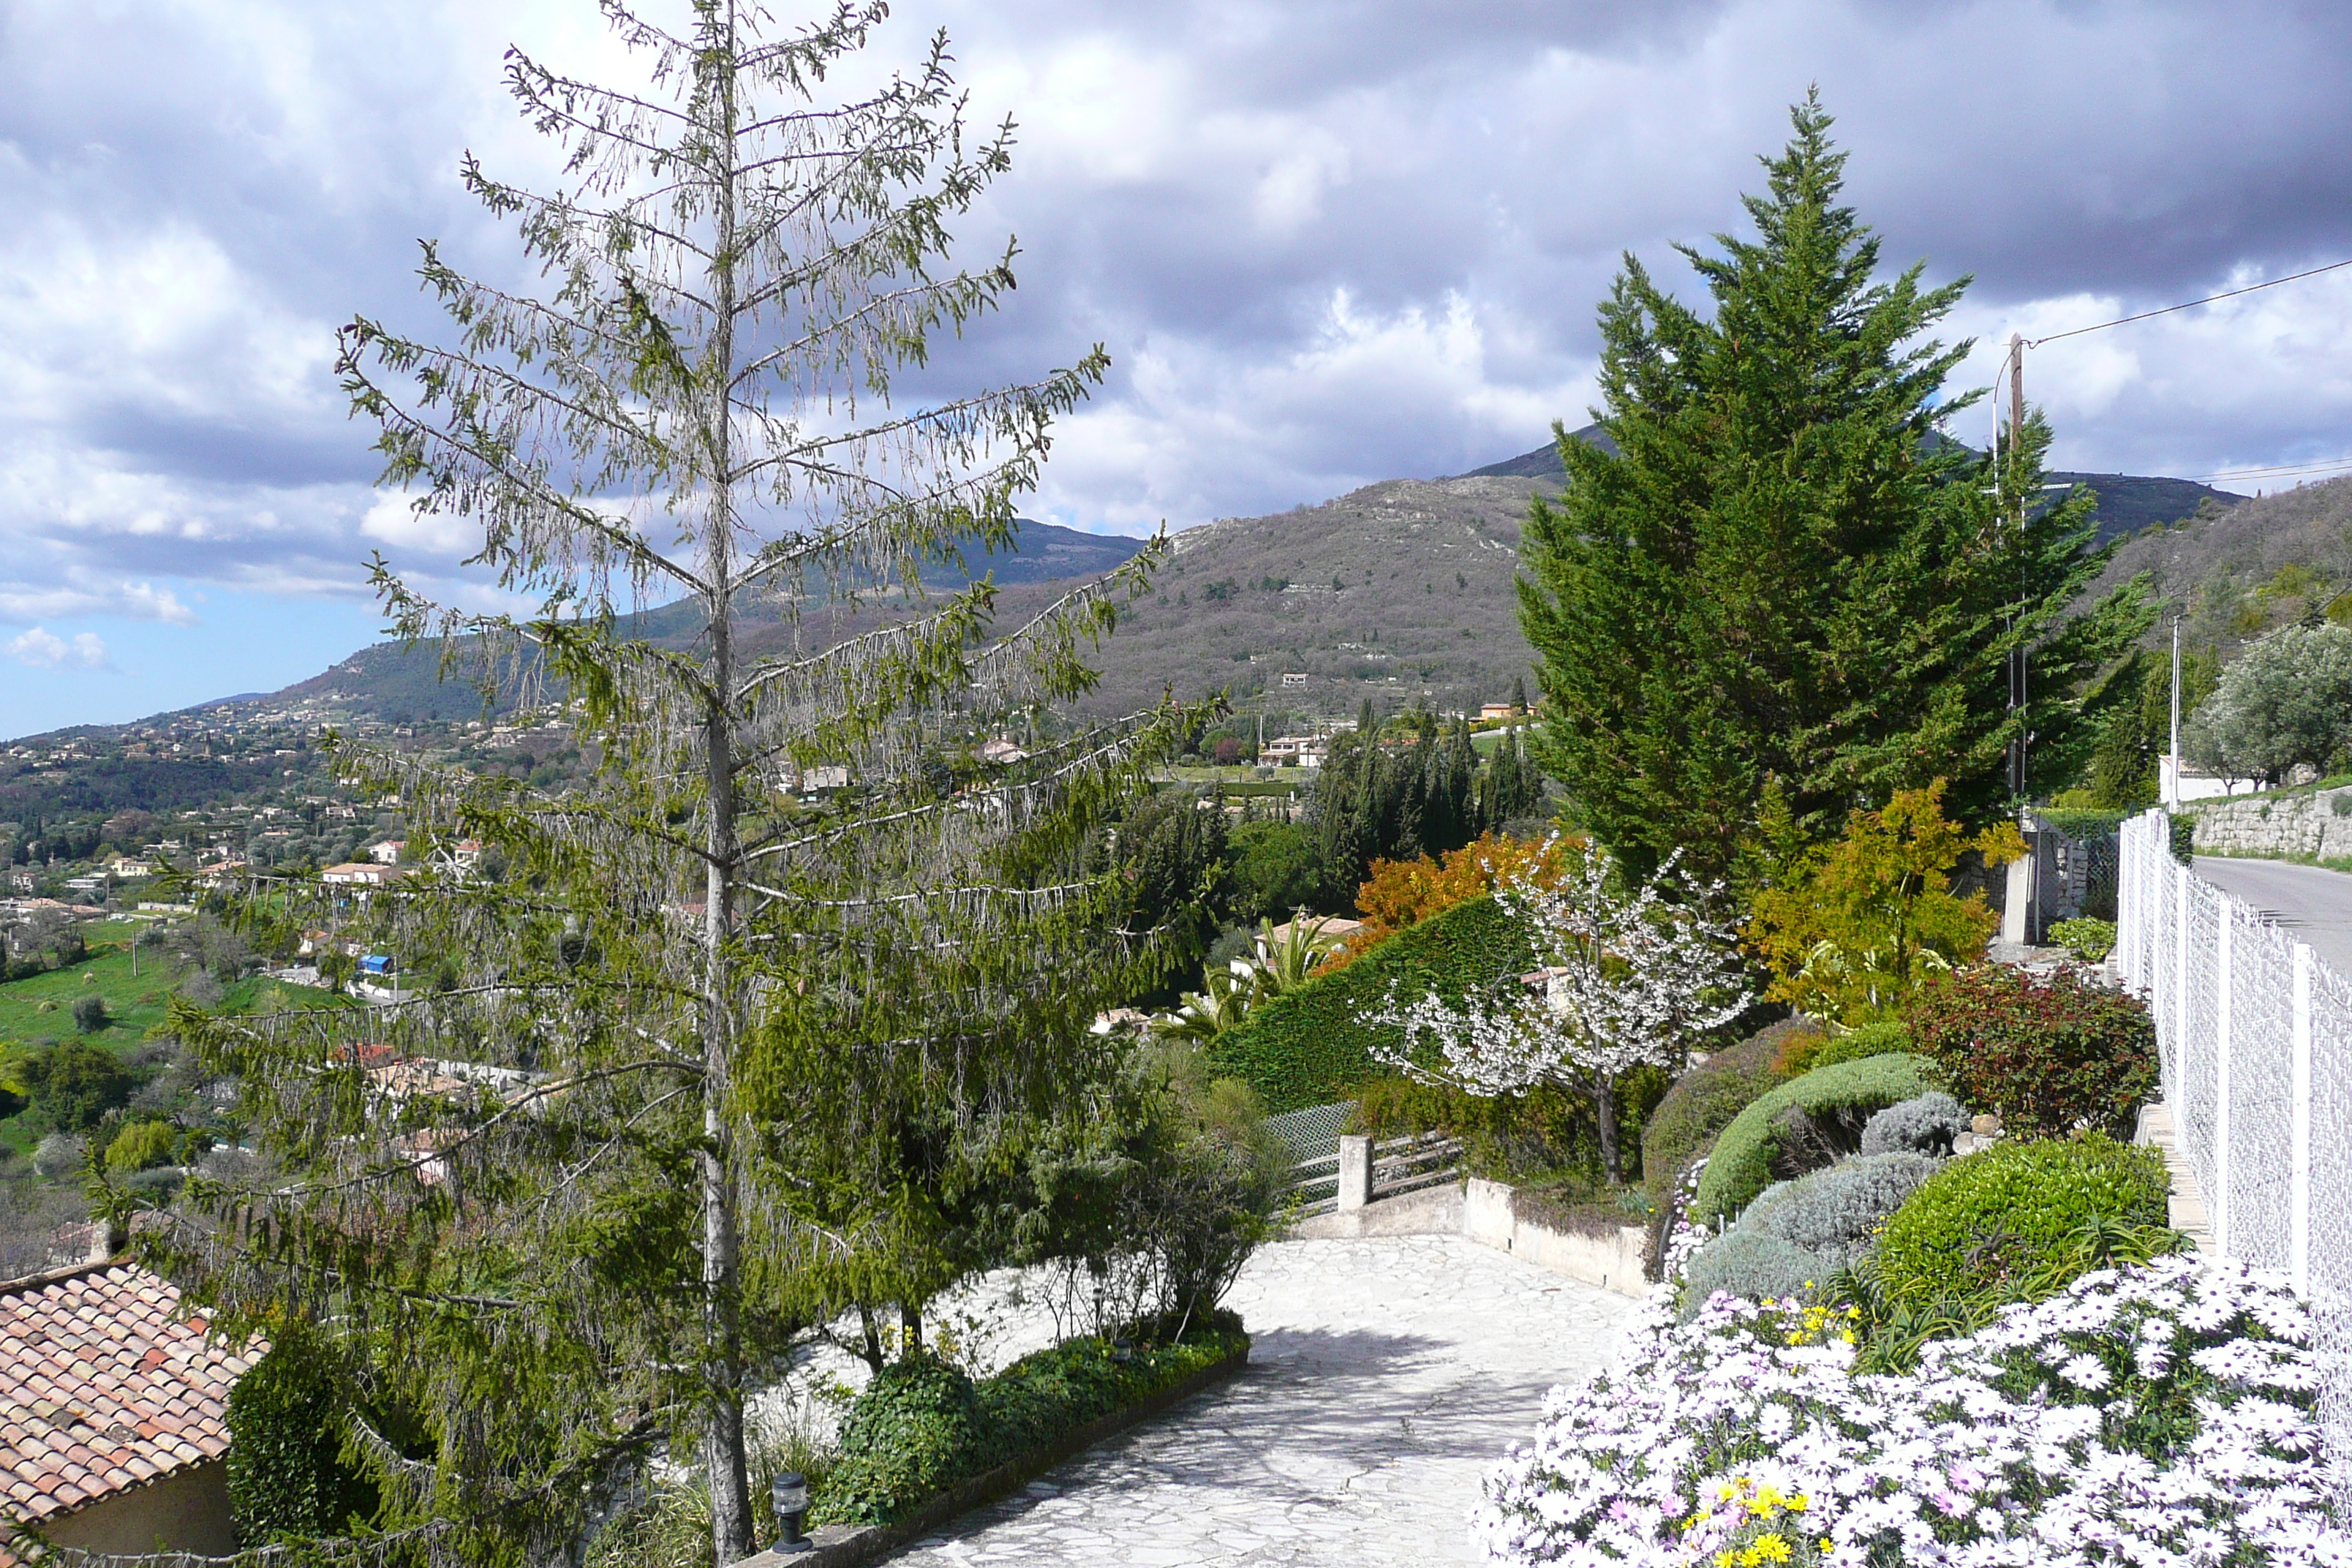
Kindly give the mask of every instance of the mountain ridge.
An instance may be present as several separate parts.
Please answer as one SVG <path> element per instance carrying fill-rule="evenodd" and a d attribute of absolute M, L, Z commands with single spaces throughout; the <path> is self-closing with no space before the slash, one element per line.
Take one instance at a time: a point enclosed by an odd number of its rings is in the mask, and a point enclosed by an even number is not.
<path fill-rule="evenodd" d="M 2094 516 L 2098 529 L 2095 545 L 2191 517 L 2210 501 L 2219 508 L 2231 508 L 2247 500 L 2196 481 L 2168 477 L 2050 470 L 2045 479 L 2054 485 L 2089 485 L 2098 496 Z M 1556 445 L 1549 443 L 1519 456 L 1472 470 L 1467 477 L 1517 477 L 1564 481 L 1565 473 Z M 1617 447 L 1596 422 L 1569 433 L 1569 438 L 1597 445 L 1613 453 Z"/>

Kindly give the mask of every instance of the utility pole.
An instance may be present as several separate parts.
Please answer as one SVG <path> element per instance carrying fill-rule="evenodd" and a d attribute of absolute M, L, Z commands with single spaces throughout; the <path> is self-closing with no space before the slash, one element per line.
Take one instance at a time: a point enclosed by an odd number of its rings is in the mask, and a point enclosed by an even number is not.
<path fill-rule="evenodd" d="M 2021 640 L 2011 654 L 2010 701 L 2018 727 L 2010 747 L 2010 770 L 2012 796 L 2021 804 L 2026 792 L 2026 735 L 2024 730 L 2027 687 L 2026 653 Z M 2013 478 L 2026 406 L 2022 390 L 2023 341 L 2020 333 L 2013 332 L 2009 343 L 2010 413 L 2008 441 L 2008 470 Z M 2025 523 L 2023 495 L 2018 493 L 2015 521 L 2021 532 Z"/>
<path fill-rule="evenodd" d="M 2180 803 L 2180 703 L 2181 681 L 2180 617 L 2175 615 L 2172 630 L 2169 749 L 2169 763 L 2165 804 L 2168 810 L 2177 810 Z"/>

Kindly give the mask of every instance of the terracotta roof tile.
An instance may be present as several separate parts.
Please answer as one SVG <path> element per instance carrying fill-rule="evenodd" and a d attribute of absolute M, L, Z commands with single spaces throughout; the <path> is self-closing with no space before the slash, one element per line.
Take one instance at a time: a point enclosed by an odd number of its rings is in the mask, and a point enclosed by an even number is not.
<path fill-rule="evenodd" d="M 0 1510 L 35 1522 L 184 1468 L 226 1452 L 225 1399 L 253 1358 L 207 1339 L 205 1320 L 172 1321 L 180 1298 L 176 1287 L 130 1264 L 117 1261 L 0 1286 Z"/>

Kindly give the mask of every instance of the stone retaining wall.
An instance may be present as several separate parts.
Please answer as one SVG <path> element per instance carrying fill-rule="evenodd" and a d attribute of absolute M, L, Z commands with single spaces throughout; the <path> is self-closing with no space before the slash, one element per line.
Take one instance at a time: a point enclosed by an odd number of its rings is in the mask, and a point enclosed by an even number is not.
<path fill-rule="evenodd" d="M 2336 815 L 2336 801 L 2345 800 L 2347 812 L 2352 812 L 2352 785 L 2316 793 L 2188 803 L 2184 809 L 2196 816 L 2195 850 L 2200 853 L 2309 857 L 2320 858 L 2352 858 L 2352 815 Z"/>

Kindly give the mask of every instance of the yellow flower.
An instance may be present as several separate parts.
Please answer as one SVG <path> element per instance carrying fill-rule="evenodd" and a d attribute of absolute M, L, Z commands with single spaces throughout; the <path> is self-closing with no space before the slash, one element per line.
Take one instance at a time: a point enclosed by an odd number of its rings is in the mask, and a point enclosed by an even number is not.
<path fill-rule="evenodd" d="M 1717 1552 L 1715 1558 L 1715 1568 L 1733 1568 L 1734 1555 L 1729 1550 Z"/>
<path fill-rule="evenodd" d="M 1755 1554 L 1759 1563 L 1767 1563 L 1775 1564 L 1786 1563 L 1791 1558 L 1792 1552 L 1788 1542 L 1778 1532 L 1769 1532 L 1758 1538 L 1750 1549 Z"/>
<path fill-rule="evenodd" d="M 1786 1507 L 1791 1511 L 1801 1512 L 1805 1510 L 1809 1505 L 1806 1496 L 1801 1493 L 1792 1496 L 1787 1500 Z"/>
<path fill-rule="evenodd" d="M 1830 1538 L 1824 1537 L 1820 1539 L 1818 1545 L 1820 1551 L 1825 1553 L 1832 1551 L 1832 1542 Z"/>

